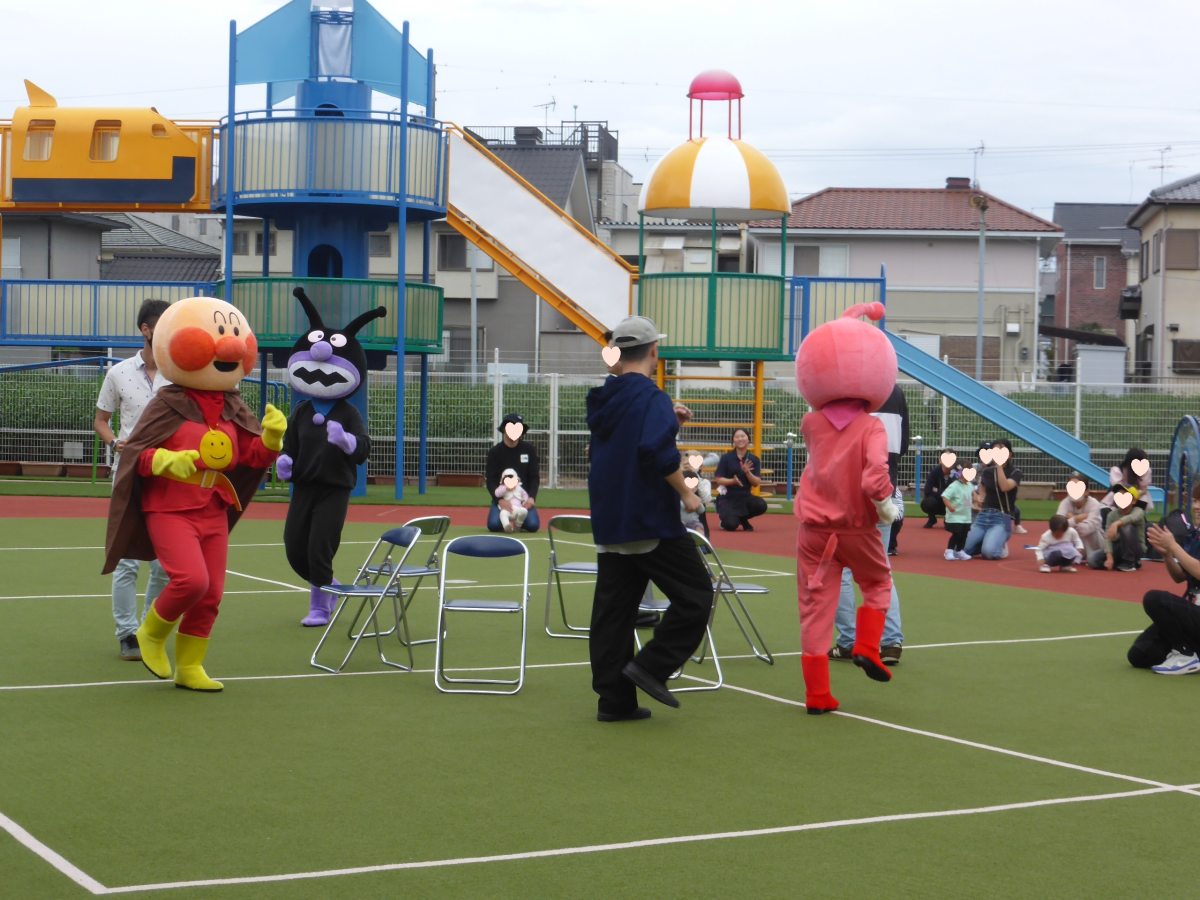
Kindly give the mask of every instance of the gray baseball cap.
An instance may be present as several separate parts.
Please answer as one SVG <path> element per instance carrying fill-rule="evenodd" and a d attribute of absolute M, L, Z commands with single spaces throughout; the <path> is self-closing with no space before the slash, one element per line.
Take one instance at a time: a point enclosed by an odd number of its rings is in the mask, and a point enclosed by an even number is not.
<path fill-rule="evenodd" d="M 612 331 L 611 345 L 619 348 L 634 347 L 654 343 L 668 336 L 658 332 L 657 326 L 651 319 L 641 316 L 631 316 L 620 322 Z"/>

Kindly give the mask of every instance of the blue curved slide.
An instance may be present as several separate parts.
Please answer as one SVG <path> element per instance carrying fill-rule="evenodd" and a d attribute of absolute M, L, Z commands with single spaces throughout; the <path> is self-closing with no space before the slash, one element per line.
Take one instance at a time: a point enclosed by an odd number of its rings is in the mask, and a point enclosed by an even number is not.
<path fill-rule="evenodd" d="M 981 384 L 971 377 L 925 352 L 890 332 L 885 332 L 895 350 L 900 370 L 924 385 L 961 404 L 996 425 L 1077 471 L 1100 486 L 1107 487 L 1110 481 L 1108 471 L 1092 462 L 1087 444 L 1025 408 Z"/>

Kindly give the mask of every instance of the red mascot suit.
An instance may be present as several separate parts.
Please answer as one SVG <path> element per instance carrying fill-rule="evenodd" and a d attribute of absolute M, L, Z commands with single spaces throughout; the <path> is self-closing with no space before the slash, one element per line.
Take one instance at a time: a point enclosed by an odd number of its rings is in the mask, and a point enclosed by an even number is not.
<path fill-rule="evenodd" d="M 176 301 L 161 316 L 154 331 L 153 352 L 160 374 L 170 382 L 155 393 L 122 451 L 129 463 L 119 466 L 109 513 L 104 572 L 110 572 L 121 558 L 158 559 L 170 579 L 136 633 L 144 664 L 157 678 L 173 678 L 177 687 L 200 691 L 221 691 L 223 684 L 210 678 L 203 667 L 211 632 L 223 593 L 229 532 L 282 446 L 287 418 L 269 403 L 261 424 L 239 396 L 237 385 L 254 370 L 258 344 L 243 315 L 229 303 L 215 298 L 197 297 Z M 177 624 L 174 673 L 164 643 Z"/>
<path fill-rule="evenodd" d="M 842 317 L 815 328 L 801 344 L 796 360 L 797 387 L 814 411 L 804 416 L 801 427 L 808 455 L 793 507 L 800 522 L 797 543 L 797 574 L 803 670 L 808 714 L 818 714 L 838 709 L 838 702 L 830 693 L 828 649 L 831 643 L 842 568 L 850 568 L 865 600 L 857 615 L 853 660 L 872 680 L 889 681 L 892 675 L 879 658 L 880 639 L 891 594 L 891 571 L 877 531 L 877 522 L 891 523 L 896 516 L 888 467 L 887 437 L 883 424 L 869 414 L 886 402 L 896 382 L 897 364 L 894 350 L 882 330 L 857 318 L 864 315 L 877 321 L 885 313 L 881 303 L 853 306 Z"/>

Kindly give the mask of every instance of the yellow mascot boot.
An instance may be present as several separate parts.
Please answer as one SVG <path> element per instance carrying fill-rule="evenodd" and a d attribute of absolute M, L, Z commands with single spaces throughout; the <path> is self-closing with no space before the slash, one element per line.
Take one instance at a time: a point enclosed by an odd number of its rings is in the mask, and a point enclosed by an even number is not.
<path fill-rule="evenodd" d="M 223 684 L 209 677 L 202 665 L 205 658 L 209 642 L 209 638 L 202 638 L 177 632 L 176 639 L 176 662 L 175 687 L 204 692 L 218 692 L 223 690 Z"/>
<path fill-rule="evenodd" d="M 172 667 L 165 649 L 165 642 L 175 624 L 174 620 L 169 622 L 160 617 L 152 604 L 136 633 L 136 637 L 145 667 L 158 678 L 167 679 L 172 677 Z"/>

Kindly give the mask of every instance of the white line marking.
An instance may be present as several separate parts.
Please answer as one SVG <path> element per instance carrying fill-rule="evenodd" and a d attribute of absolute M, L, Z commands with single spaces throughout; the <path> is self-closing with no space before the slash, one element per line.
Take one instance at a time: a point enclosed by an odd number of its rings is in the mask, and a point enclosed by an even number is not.
<path fill-rule="evenodd" d="M 560 857 L 713 841 L 781 835 L 846 827 L 994 813 L 1072 804 L 1133 798 L 1184 790 L 1177 786 L 1166 785 L 1146 789 L 983 806 L 885 815 L 735 831 L 704 833 L 482 856 L 450 858 L 283 874 L 145 884 L 108 888 L 103 892 L 113 894 L 201 887 L 268 883 L 336 877 L 352 875 Z"/>
<path fill-rule="evenodd" d="M 20 844 L 32 852 L 59 872 L 93 894 L 106 893 L 109 889 L 67 860 L 63 856 L 32 836 L 28 831 L 4 814 L 0 812 L 0 828 L 7 832 Z"/>

